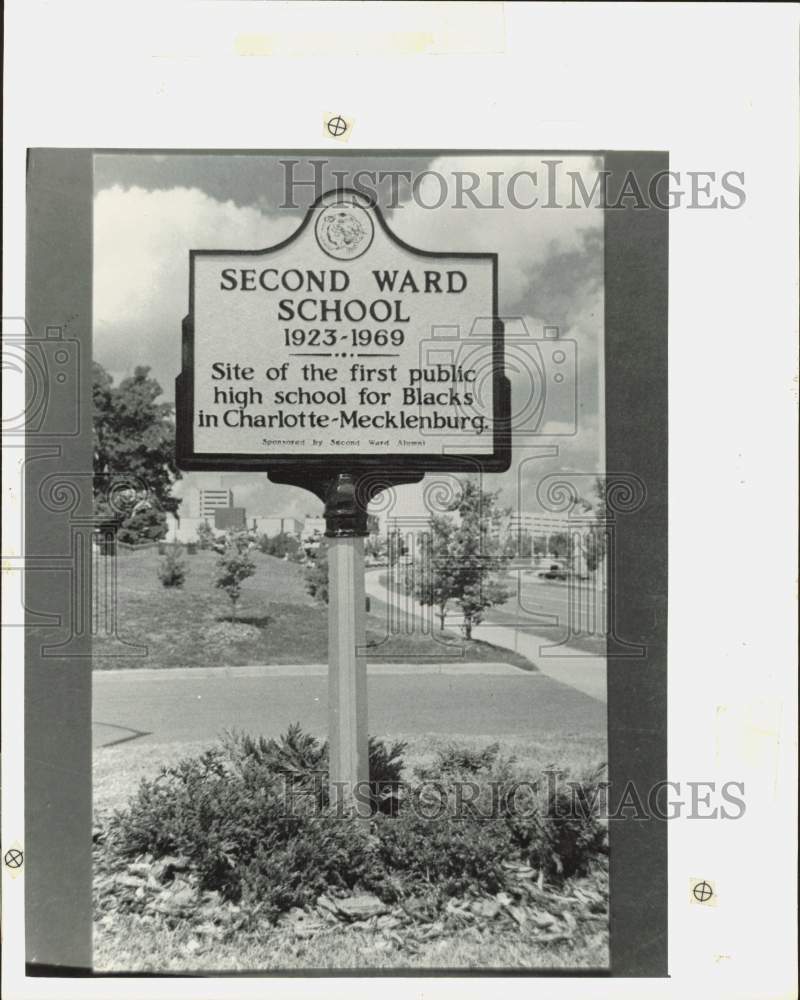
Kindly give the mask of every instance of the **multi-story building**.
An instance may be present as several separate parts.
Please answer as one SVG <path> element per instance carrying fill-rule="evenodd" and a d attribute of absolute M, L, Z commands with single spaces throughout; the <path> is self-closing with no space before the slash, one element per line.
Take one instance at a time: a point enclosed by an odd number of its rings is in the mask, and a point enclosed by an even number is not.
<path fill-rule="evenodd" d="M 204 523 L 218 530 L 245 526 L 245 513 L 243 508 L 234 508 L 233 490 L 220 486 L 213 488 L 196 488 L 187 490 L 177 516 L 168 518 L 168 540 L 184 543 L 197 541 L 197 528 Z"/>
<path fill-rule="evenodd" d="M 232 490 L 223 488 L 209 489 L 199 489 L 199 517 L 213 520 L 215 515 L 215 511 L 234 507 Z"/>

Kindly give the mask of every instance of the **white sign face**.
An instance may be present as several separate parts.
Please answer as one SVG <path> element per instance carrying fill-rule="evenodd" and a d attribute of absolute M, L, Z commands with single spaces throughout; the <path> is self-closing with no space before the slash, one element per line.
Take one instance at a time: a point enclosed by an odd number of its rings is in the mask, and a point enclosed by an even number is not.
<path fill-rule="evenodd" d="M 503 357 L 493 329 L 496 285 L 496 257 L 492 254 L 427 254 L 401 244 L 389 231 L 376 209 L 356 196 L 343 193 L 323 198 L 293 237 L 273 249 L 254 251 L 194 251 L 191 263 L 192 309 L 191 390 L 182 420 L 191 420 L 191 453 L 198 458 L 220 456 L 338 459 L 351 456 L 438 456 L 454 451 L 484 456 L 493 453 L 497 375 Z"/>

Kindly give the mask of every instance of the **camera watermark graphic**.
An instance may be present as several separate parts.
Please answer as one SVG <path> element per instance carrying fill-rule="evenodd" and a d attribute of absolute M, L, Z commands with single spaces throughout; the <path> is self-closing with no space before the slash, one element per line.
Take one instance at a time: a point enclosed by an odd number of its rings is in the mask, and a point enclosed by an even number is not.
<path fill-rule="evenodd" d="M 66 551 L 58 554 L 32 555 L 28 553 L 20 559 L 20 569 L 26 572 L 47 572 L 65 581 L 67 594 L 66 615 L 50 616 L 50 620 L 35 624 L 46 632 L 51 629 L 55 632 L 53 639 L 42 643 L 40 653 L 43 658 L 82 657 L 86 655 L 85 639 L 104 639 L 103 655 L 113 657 L 142 657 L 147 655 L 147 645 L 128 640 L 120 634 L 116 533 L 133 493 L 140 497 L 148 493 L 144 484 L 134 476 L 98 477 L 91 473 L 70 473 L 65 471 L 46 475 L 39 484 L 37 498 L 43 512 L 65 516 L 68 535 Z M 86 511 L 85 496 L 92 496 L 92 488 L 101 495 L 100 503 L 95 500 L 92 511 Z"/>
<path fill-rule="evenodd" d="M 471 430 L 478 436 L 490 434 L 495 425 L 494 408 L 499 374 L 511 381 L 511 414 L 501 425 L 503 432 L 516 442 L 529 436 L 565 437 L 578 433 L 578 345 L 574 339 L 562 337 L 559 326 L 545 325 L 534 335 L 522 316 L 503 316 L 499 321 L 500 331 L 489 317 L 477 317 L 469 330 L 448 326 L 433 326 L 430 338 L 420 342 L 418 385 L 410 386 L 403 403 L 418 406 L 421 417 L 432 404 L 451 406 L 458 416 L 454 423 L 441 420 L 441 427 L 422 425 L 421 433 L 427 436 L 451 437 L 453 443 Z M 496 358 L 495 344 L 498 334 L 503 334 L 503 359 Z"/>
<path fill-rule="evenodd" d="M 9 378 L 9 390 L 16 381 L 15 391 L 3 392 L 2 433 L 4 443 L 14 439 L 35 436 L 60 438 L 77 436 L 80 430 L 80 345 L 77 340 L 66 337 L 62 326 L 47 326 L 43 336 L 35 336 L 23 317 L 2 317 L 2 366 L 4 378 Z"/>
<path fill-rule="evenodd" d="M 338 191 L 351 190 L 393 212 L 410 206 L 427 210 L 453 209 L 502 210 L 510 208 L 519 210 L 646 209 L 735 210 L 744 207 L 747 197 L 743 170 L 660 170 L 647 177 L 630 170 L 620 179 L 601 167 L 575 169 L 574 160 L 557 157 L 538 158 L 536 168 L 476 171 L 455 169 L 449 171 L 426 168 L 418 171 L 385 169 L 336 170 L 336 162 L 323 158 L 281 159 L 283 193 L 279 208 L 293 210 L 304 209 L 333 187 Z M 612 177 L 616 183 L 610 192 Z"/>

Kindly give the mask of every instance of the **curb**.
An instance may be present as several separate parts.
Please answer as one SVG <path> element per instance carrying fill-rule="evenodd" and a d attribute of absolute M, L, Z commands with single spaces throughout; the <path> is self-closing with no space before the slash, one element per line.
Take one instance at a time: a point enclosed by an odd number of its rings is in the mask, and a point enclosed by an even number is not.
<path fill-rule="evenodd" d="M 92 675 L 93 683 L 173 681 L 179 679 L 254 677 L 327 677 L 329 667 L 325 664 L 288 664 L 284 665 L 255 665 L 208 667 L 139 668 L 119 670 L 93 670 Z M 536 677 L 545 676 L 534 670 L 530 672 L 506 663 L 486 662 L 456 662 L 450 661 L 438 663 L 373 663 L 367 665 L 367 675 L 470 675 Z"/>

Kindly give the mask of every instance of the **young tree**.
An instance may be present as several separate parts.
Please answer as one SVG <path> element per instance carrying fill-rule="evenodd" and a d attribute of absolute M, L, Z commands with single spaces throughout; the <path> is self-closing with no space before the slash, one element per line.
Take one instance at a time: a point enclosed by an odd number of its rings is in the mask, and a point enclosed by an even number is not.
<path fill-rule="evenodd" d="M 584 538 L 586 567 L 590 573 L 594 573 L 602 563 L 606 553 L 606 533 L 602 524 L 598 523 L 597 527 L 592 527 Z M 604 521 L 607 515 L 606 480 L 599 476 L 595 478 L 594 489 L 594 501 L 584 501 L 588 510 L 592 510 L 598 522 Z"/>
<path fill-rule="evenodd" d="M 529 532 L 519 529 L 512 529 L 506 531 L 503 547 L 503 553 L 507 559 L 529 559 L 533 553 L 531 536 Z"/>
<path fill-rule="evenodd" d="M 306 588 L 311 596 L 326 605 L 329 601 L 328 578 L 328 556 L 326 539 L 322 538 L 314 553 L 309 557 L 309 561 L 305 569 L 305 576 Z"/>
<path fill-rule="evenodd" d="M 386 556 L 387 543 L 381 534 L 379 518 L 371 513 L 368 517 L 368 535 L 365 539 L 364 545 L 365 553 L 365 557 L 375 562 L 382 561 Z"/>
<path fill-rule="evenodd" d="M 175 513 L 181 501 L 172 495 L 172 485 L 181 475 L 175 463 L 175 432 L 172 404 L 156 401 L 163 391 L 157 381 L 149 376 L 149 367 L 137 367 L 132 375 L 114 386 L 112 376 L 96 361 L 93 365 L 93 444 L 94 492 L 96 513 L 119 517 L 119 513 L 110 509 L 107 501 L 108 491 L 116 478 L 135 477 L 144 484 L 123 515 L 121 529 L 126 531 L 126 540 L 134 542 L 164 537 L 167 529 L 164 512 Z M 140 517 L 145 499 L 152 513 L 145 518 Z"/>
<path fill-rule="evenodd" d="M 452 547 L 455 524 L 447 515 L 432 515 L 430 523 L 430 531 L 421 535 L 419 552 L 420 560 L 414 579 L 414 595 L 421 605 L 435 607 L 440 623 L 440 630 L 444 630 L 445 619 L 448 605 L 451 599 L 455 597 Z"/>
<path fill-rule="evenodd" d="M 208 522 L 205 520 L 198 525 L 196 530 L 197 542 L 198 547 L 202 550 L 206 550 L 211 548 L 214 540 L 214 532 Z"/>
<path fill-rule="evenodd" d="M 453 531 L 450 552 L 453 596 L 463 615 L 463 630 L 466 638 L 471 640 L 473 628 L 482 622 L 486 608 L 506 602 L 511 591 L 498 576 L 507 563 L 500 540 L 500 526 L 508 513 L 499 507 L 498 492 L 484 492 L 475 480 L 466 480 L 462 485 L 462 492 L 452 508 L 458 515 L 458 522 Z"/>
<path fill-rule="evenodd" d="M 266 554 L 279 558 L 296 559 L 300 546 L 300 542 L 294 535 L 283 532 L 271 537 L 263 533 L 257 542 L 260 550 Z"/>
<path fill-rule="evenodd" d="M 395 528 L 387 535 L 387 559 L 390 566 L 394 566 L 403 555 L 407 554 L 407 549 L 401 530 Z"/>
<path fill-rule="evenodd" d="M 595 501 L 592 506 L 599 517 L 605 517 L 607 513 L 607 488 L 606 479 L 601 476 L 596 476 L 594 484 Z"/>
<path fill-rule="evenodd" d="M 606 538 L 605 531 L 601 528 L 592 526 L 584 536 L 584 552 L 586 567 L 589 573 L 593 573 L 598 569 L 605 555 L 606 549 Z"/>
<path fill-rule="evenodd" d="M 488 577 L 466 585 L 461 592 L 458 598 L 458 603 L 463 615 L 463 623 L 462 627 L 466 639 L 472 639 L 472 629 L 482 622 L 485 612 L 488 607 L 504 603 L 510 596 L 510 589 L 499 579 Z"/>
<path fill-rule="evenodd" d="M 158 569 L 158 576 L 165 588 L 182 588 L 186 575 L 186 565 L 183 559 L 183 548 L 179 546 L 171 546 L 167 552 Z"/>
<path fill-rule="evenodd" d="M 532 543 L 534 556 L 543 556 L 547 555 L 548 549 L 546 537 L 541 535 L 535 535 Z"/>
<path fill-rule="evenodd" d="M 378 533 L 374 533 L 365 538 L 365 557 L 375 562 L 379 562 L 384 560 L 386 556 L 386 542 L 382 536 Z"/>
<path fill-rule="evenodd" d="M 217 561 L 217 573 L 214 586 L 225 591 L 232 604 L 232 618 L 236 619 L 237 604 L 240 598 L 242 584 L 244 580 L 254 575 L 256 568 L 255 563 L 249 550 L 250 546 L 249 538 L 243 533 L 230 533 L 226 538 L 225 547 Z"/>
<path fill-rule="evenodd" d="M 318 530 L 314 530 L 312 533 L 304 535 L 301 540 L 301 545 L 302 551 L 307 559 L 312 561 L 316 558 L 316 554 L 319 548 L 324 542 L 324 536 Z"/>
<path fill-rule="evenodd" d="M 569 534 L 565 532 L 557 532 L 549 536 L 549 547 L 550 551 L 555 558 L 564 560 L 570 563 L 571 551 L 571 547 Z"/>

